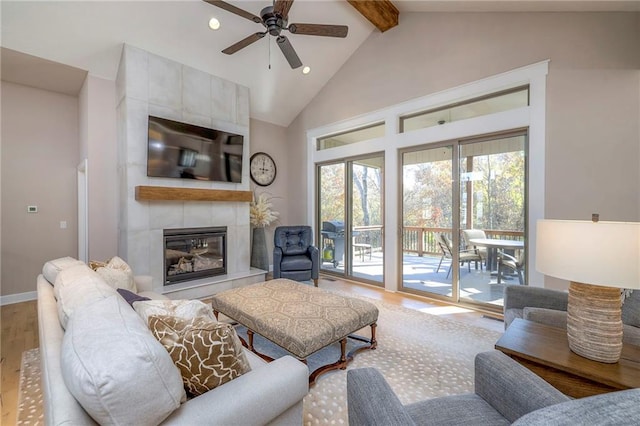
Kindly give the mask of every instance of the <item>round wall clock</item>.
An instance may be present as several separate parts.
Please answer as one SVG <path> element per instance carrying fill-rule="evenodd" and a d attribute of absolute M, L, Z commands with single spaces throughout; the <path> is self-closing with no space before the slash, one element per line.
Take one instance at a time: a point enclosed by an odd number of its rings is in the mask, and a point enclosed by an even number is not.
<path fill-rule="evenodd" d="M 261 186 L 267 186 L 273 183 L 277 173 L 275 161 L 267 153 L 261 152 L 257 152 L 250 157 L 250 176 L 255 183 Z"/>

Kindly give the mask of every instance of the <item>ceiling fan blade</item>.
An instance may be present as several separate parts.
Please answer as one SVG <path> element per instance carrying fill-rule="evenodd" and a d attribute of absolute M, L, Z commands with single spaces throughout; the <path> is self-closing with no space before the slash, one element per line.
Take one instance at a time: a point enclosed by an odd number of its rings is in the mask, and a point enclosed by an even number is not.
<path fill-rule="evenodd" d="M 246 11 L 230 4 L 224 1 L 214 0 L 202 0 L 210 4 L 218 7 L 232 13 L 257 23 L 261 23 L 262 22 L 261 18 Z"/>
<path fill-rule="evenodd" d="M 276 40 L 278 45 L 285 57 L 289 63 L 292 69 L 295 69 L 303 65 L 302 63 L 290 42 L 285 36 L 278 36 Z"/>
<path fill-rule="evenodd" d="M 274 6 L 274 12 L 279 14 L 285 19 L 287 19 L 289 11 L 294 1 L 295 0 L 276 0 Z"/>
<path fill-rule="evenodd" d="M 230 55 L 234 53 L 261 39 L 265 36 L 266 32 L 259 32 L 253 34 L 234 44 L 228 47 L 221 52 Z"/>
<path fill-rule="evenodd" d="M 335 37 L 345 38 L 348 33 L 348 27 L 343 25 L 308 24 L 306 23 L 293 23 L 289 25 L 288 30 L 293 34 L 295 34 Z"/>

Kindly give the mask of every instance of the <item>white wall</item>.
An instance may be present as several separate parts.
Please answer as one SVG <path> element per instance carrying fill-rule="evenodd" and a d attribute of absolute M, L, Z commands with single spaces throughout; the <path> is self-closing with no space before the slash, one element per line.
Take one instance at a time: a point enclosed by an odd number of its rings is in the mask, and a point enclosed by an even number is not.
<path fill-rule="evenodd" d="M 1 85 L 2 93 L 2 161 L 1 174 L 2 220 L 2 296 L 28 293 L 36 290 L 36 278 L 47 260 L 65 256 L 77 256 L 76 167 L 79 161 L 79 147 L 78 98 L 3 81 Z M 27 205 L 36 205 L 39 213 L 27 213 Z M 60 229 L 61 220 L 67 223 L 67 229 Z"/>
<path fill-rule="evenodd" d="M 306 131 L 411 99 L 454 87 L 550 58 L 547 92 L 546 170 L 532 170 L 531 173 L 546 173 L 545 210 L 548 218 L 584 219 L 597 210 L 604 220 L 640 220 L 640 193 L 638 187 L 640 172 L 639 88 L 640 84 L 640 13 L 407 13 L 402 15 L 399 26 L 382 34 L 373 33 L 288 128 L 289 157 L 306 159 Z M 290 179 L 288 193 L 291 199 L 306 199 L 307 179 Z M 303 220 L 309 215 L 302 203 L 289 203 L 289 216 L 293 221 Z M 307 176 L 306 164 L 301 161 L 290 163 L 288 173 L 295 176 Z M 562 287 L 566 284 L 547 280 L 546 286 Z"/>

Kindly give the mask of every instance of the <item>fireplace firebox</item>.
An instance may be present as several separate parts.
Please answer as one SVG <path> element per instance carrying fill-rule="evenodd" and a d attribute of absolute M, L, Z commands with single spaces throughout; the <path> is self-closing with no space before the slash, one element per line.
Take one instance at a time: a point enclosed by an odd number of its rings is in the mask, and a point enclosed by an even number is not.
<path fill-rule="evenodd" d="M 197 228 L 165 229 L 163 233 L 164 237 L 164 284 L 168 285 L 173 283 L 226 274 L 227 269 L 226 252 L 226 245 L 227 227 L 205 227 Z"/>

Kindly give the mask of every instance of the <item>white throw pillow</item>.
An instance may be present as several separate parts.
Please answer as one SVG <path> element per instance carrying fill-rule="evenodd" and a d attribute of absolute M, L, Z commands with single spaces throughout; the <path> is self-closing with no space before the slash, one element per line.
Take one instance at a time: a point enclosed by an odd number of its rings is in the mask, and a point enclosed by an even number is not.
<path fill-rule="evenodd" d="M 55 282 L 58 274 L 62 270 L 72 266 L 81 265 L 85 263 L 81 261 L 72 257 L 68 256 L 48 261 L 44 264 L 42 272 L 43 276 L 53 285 Z"/>
<path fill-rule="evenodd" d="M 137 293 L 137 289 L 134 278 L 133 272 L 130 266 L 123 260 L 117 256 L 115 256 L 108 261 L 104 267 L 97 268 L 96 271 L 106 282 L 108 284 L 115 289 L 121 288 Z"/>
<path fill-rule="evenodd" d="M 151 300 L 147 301 L 138 301 L 133 303 L 133 307 L 147 325 L 149 316 L 172 316 L 187 320 L 197 317 L 205 317 L 216 322 L 212 307 L 199 300 Z"/>
<path fill-rule="evenodd" d="M 83 263 L 82 264 L 66 268 L 59 272 L 55 281 L 54 288 L 54 296 L 56 297 L 59 319 L 62 327 L 66 329 L 69 318 L 73 315 L 74 311 L 81 306 L 117 294 L 116 290 L 106 284 L 102 278 L 94 271 Z"/>
<path fill-rule="evenodd" d="M 61 346 L 61 368 L 64 381 L 68 389 L 92 418 L 100 424 L 137 425 L 157 425 L 179 407 L 185 396 L 181 375 L 165 349 L 152 335 L 144 322 L 118 294 L 78 308 L 70 320 Z"/>

